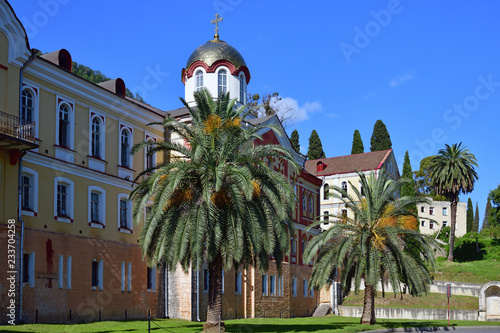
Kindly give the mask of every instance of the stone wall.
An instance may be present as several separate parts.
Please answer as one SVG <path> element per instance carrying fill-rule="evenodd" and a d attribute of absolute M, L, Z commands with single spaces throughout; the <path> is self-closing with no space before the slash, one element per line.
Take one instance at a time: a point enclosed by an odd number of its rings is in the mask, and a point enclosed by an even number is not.
<path fill-rule="evenodd" d="M 447 320 L 447 310 L 441 309 L 415 309 L 393 308 L 375 308 L 375 317 L 378 319 L 404 319 L 427 320 Z M 457 320 L 478 321 L 478 310 L 450 310 L 450 320 Z M 350 317 L 361 317 L 362 313 L 363 307 L 351 306 L 339 306 L 339 315 Z"/>

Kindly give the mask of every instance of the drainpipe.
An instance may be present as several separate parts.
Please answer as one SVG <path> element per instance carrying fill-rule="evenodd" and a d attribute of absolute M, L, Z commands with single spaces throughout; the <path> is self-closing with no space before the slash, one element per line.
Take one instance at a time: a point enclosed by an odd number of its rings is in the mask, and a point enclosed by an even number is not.
<path fill-rule="evenodd" d="M 199 273 L 199 268 L 197 271 L 197 303 L 197 318 L 195 319 L 199 322 L 200 322 L 199 309 L 200 301 L 199 292 L 200 294 L 199 283 L 199 278 L 200 274 Z"/>
<path fill-rule="evenodd" d="M 22 160 L 24 156 L 27 152 L 23 151 L 19 159 L 18 184 L 18 219 L 21 224 L 21 237 L 20 244 L 21 242 L 20 255 L 20 265 L 19 274 L 20 278 L 19 280 L 20 284 L 19 321 L 22 322 L 22 314 L 23 292 L 22 278 L 23 276 L 23 262 L 24 240 L 24 222 L 22 219 Z M 34 60 L 36 56 L 39 51 L 35 49 L 30 49 L 31 54 L 27 61 L 23 65 L 20 70 L 19 93 L 19 115 L 21 114 L 22 108 L 22 97 L 23 75 L 24 69 Z"/>

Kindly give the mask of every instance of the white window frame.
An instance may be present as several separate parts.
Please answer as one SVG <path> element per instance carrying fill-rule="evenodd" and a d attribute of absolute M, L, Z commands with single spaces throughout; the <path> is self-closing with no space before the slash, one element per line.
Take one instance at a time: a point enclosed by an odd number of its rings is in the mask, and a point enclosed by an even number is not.
<path fill-rule="evenodd" d="M 222 92 L 226 93 L 229 91 L 229 87 L 228 82 L 229 84 L 228 74 L 229 70 L 224 67 L 217 70 L 217 96 L 219 96 Z M 225 80 L 225 85 L 224 82 L 224 78 Z M 221 76 L 224 75 L 225 77 Z M 221 81 L 222 78 L 222 83 Z"/>
<path fill-rule="evenodd" d="M 429 228 L 430 230 L 434 230 L 434 223 L 435 225 L 434 221 L 430 220 L 429 223 Z"/>
<path fill-rule="evenodd" d="M 73 223 L 74 215 L 74 182 L 67 178 L 63 177 L 55 177 L 54 180 L 54 220 L 61 222 Z M 67 185 L 67 203 L 66 201 L 67 206 L 66 208 L 68 217 L 58 216 L 57 207 L 57 187 L 59 183 Z"/>
<path fill-rule="evenodd" d="M 106 117 L 100 114 L 96 113 L 92 111 L 89 120 L 89 156 L 101 160 L 105 160 L 105 141 L 106 137 L 105 135 Z M 98 119 L 100 121 L 99 134 L 99 144 L 100 156 L 93 155 L 93 123 L 94 119 Z"/>
<path fill-rule="evenodd" d="M 55 145 L 64 149 L 74 150 L 74 121 L 75 117 L 74 112 L 74 108 L 75 104 L 66 98 L 61 97 L 56 95 L 57 100 L 56 111 L 56 122 L 55 141 Z M 59 113 L 62 105 L 66 105 L 68 109 L 68 146 L 61 146 L 59 139 Z"/>
<path fill-rule="evenodd" d="M 88 225 L 96 228 L 105 229 L 106 223 L 106 191 L 100 187 L 96 186 L 89 186 L 88 189 Z M 99 219 L 98 223 L 92 221 L 92 211 L 91 206 L 92 202 L 91 199 L 92 193 L 97 193 L 99 196 L 99 203 L 98 207 L 99 211 Z"/>
<path fill-rule="evenodd" d="M 200 69 L 198 69 L 195 73 L 195 91 L 200 91 L 203 89 L 204 85 L 204 71 Z M 201 76 L 200 74 L 201 72 Z"/>
<path fill-rule="evenodd" d="M 133 131 L 133 127 L 125 124 L 120 123 L 120 129 L 118 133 L 119 137 L 118 138 L 119 147 L 118 151 L 119 155 L 118 165 L 123 168 L 128 169 L 133 169 L 133 155 L 129 153 L 134 144 L 134 140 L 133 139 L 134 135 Z M 129 140 L 130 140 L 128 144 L 129 146 L 128 153 L 128 166 L 124 166 L 122 163 L 122 132 L 126 130 L 129 134 Z"/>
<path fill-rule="evenodd" d="M 429 207 L 429 215 L 434 215 L 434 207 Z"/>
<path fill-rule="evenodd" d="M 30 168 L 22 166 L 22 175 L 29 177 L 31 181 L 30 198 L 30 210 L 22 209 L 22 215 L 29 216 L 38 216 L 38 189 L 39 177 L 38 172 Z"/>
<path fill-rule="evenodd" d="M 118 199 L 117 203 L 118 207 L 117 212 L 117 225 L 118 231 L 126 233 L 131 234 L 133 233 L 132 212 L 132 204 L 128 199 L 128 195 L 126 194 L 120 193 L 122 194 L 118 194 Z M 127 228 L 125 228 L 121 227 L 120 217 L 121 215 L 121 210 L 120 201 L 124 199 L 127 203 Z"/>
<path fill-rule="evenodd" d="M 148 168 L 148 156 L 149 146 L 146 146 L 144 149 L 144 169 L 147 170 Z M 149 134 L 145 133 L 145 136 L 144 141 L 148 142 L 152 142 L 156 143 L 158 141 L 157 138 Z M 151 156 L 152 158 L 152 166 L 155 166 L 157 162 L 157 155 L 156 153 Z"/>
<path fill-rule="evenodd" d="M 421 220 L 421 227 L 425 227 L 426 226 L 425 221 L 426 220 Z"/>
<path fill-rule="evenodd" d="M 246 104 L 246 81 L 245 74 L 242 72 L 241 72 L 238 77 L 239 81 L 239 102 L 242 104 Z"/>
<path fill-rule="evenodd" d="M 448 222 L 447 221 L 443 221 L 442 223 L 442 227 L 444 227 L 448 226 Z"/>
<path fill-rule="evenodd" d="M 344 198 L 348 197 L 348 186 L 347 181 L 343 181 L 341 184 L 341 187 L 344 192 L 345 190 L 345 195 L 343 192 L 341 195 L 342 198 Z"/>
<path fill-rule="evenodd" d="M 35 137 L 37 137 L 38 139 L 39 133 L 39 97 L 38 93 L 39 89 L 40 88 L 29 85 L 23 82 L 23 87 L 22 91 L 27 90 L 28 90 L 32 93 L 33 97 L 33 113 L 32 117 L 35 124 Z M 21 115 L 18 116 L 21 118 Z"/>
<path fill-rule="evenodd" d="M 442 207 L 442 216 L 448 216 L 448 207 Z"/>

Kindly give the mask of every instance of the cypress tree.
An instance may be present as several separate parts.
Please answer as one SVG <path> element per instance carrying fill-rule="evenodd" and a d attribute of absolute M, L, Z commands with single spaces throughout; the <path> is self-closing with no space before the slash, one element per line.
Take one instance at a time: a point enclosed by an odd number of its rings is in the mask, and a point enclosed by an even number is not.
<path fill-rule="evenodd" d="M 321 158 L 325 158 L 325 154 L 323 150 L 321 141 L 318 134 L 317 134 L 316 130 L 313 130 L 309 139 L 309 143 L 308 152 L 307 156 L 309 160 L 319 159 Z"/>
<path fill-rule="evenodd" d="M 370 143 L 372 144 L 370 148 L 372 152 L 385 150 L 392 149 L 392 143 L 388 132 L 385 124 L 381 120 L 377 120 L 375 124 Z"/>
<path fill-rule="evenodd" d="M 483 230 L 488 229 L 489 225 L 488 221 L 489 219 L 489 214 L 492 207 L 491 203 L 488 197 L 485 209 L 485 214 L 482 225 L 481 230 Z"/>
<path fill-rule="evenodd" d="M 293 148 L 297 153 L 300 151 L 299 139 L 299 135 L 297 130 L 295 129 L 291 134 L 290 140 Z"/>
<path fill-rule="evenodd" d="M 401 194 L 404 198 L 404 196 L 414 197 L 416 193 L 415 190 L 415 182 L 413 176 L 413 174 L 409 157 L 408 151 L 406 151 L 404 159 L 403 169 L 402 174 L 402 178 L 408 179 L 412 181 L 411 182 L 404 184 L 401 190 Z"/>
<path fill-rule="evenodd" d="M 354 132 L 352 146 L 351 154 L 355 154 L 364 153 L 364 147 L 359 131 L 356 129 Z"/>
<path fill-rule="evenodd" d="M 466 223 L 466 229 L 467 233 L 471 231 L 472 231 L 473 224 L 474 220 L 474 213 L 472 201 L 469 197 L 467 204 Z"/>
<path fill-rule="evenodd" d="M 479 217 L 478 202 L 476 202 L 476 207 L 474 219 L 474 222 L 472 230 L 474 232 L 478 232 L 479 230 Z"/>

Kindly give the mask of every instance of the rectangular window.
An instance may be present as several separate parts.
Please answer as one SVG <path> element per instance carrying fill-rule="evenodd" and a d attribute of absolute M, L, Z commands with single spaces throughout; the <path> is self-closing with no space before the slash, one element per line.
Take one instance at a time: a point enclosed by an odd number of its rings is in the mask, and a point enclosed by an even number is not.
<path fill-rule="evenodd" d="M 425 227 L 425 220 L 421 220 L 421 226 L 424 227 Z"/>
<path fill-rule="evenodd" d="M 242 294 L 242 272 L 240 271 L 235 273 L 235 294 L 240 295 Z"/>
<path fill-rule="evenodd" d="M 100 215 L 99 208 L 99 194 L 95 192 L 92 192 L 91 195 L 91 222 L 101 223 L 100 222 L 99 213 Z"/>
<path fill-rule="evenodd" d="M 270 295 L 272 296 L 276 296 L 276 277 L 275 275 L 271 275 L 270 278 Z"/>
<path fill-rule="evenodd" d="M 71 289 L 72 276 L 71 271 L 72 273 L 72 257 L 70 256 L 68 256 L 66 262 L 67 260 L 66 277 L 66 287 L 67 289 Z"/>
<path fill-rule="evenodd" d="M 63 184 L 58 184 L 57 187 L 57 212 L 58 216 L 68 217 L 68 212 L 67 207 L 68 209 L 67 196 L 67 186 Z"/>
<path fill-rule="evenodd" d="M 262 275 L 262 294 L 263 296 L 267 296 L 268 292 L 267 291 L 267 274 L 263 274 L 265 275 Z"/>
<path fill-rule="evenodd" d="M 221 288 L 221 293 L 224 294 L 224 283 L 225 285 L 224 281 L 225 283 L 224 278 L 224 270 L 222 270 L 221 275 L 222 279 Z"/>
<path fill-rule="evenodd" d="M 444 216 L 448 216 L 448 209 L 447 207 L 443 207 L 442 210 L 442 215 Z"/>
<path fill-rule="evenodd" d="M 434 207 L 429 207 L 429 213 L 430 215 L 434 215 Z"/>
<path fill-rule="evenodd" d="M 32 210 L 33 209 L 32 200 L 32 181 L 31 177 L 24 175 L 22 177 L 22 209 L 28 210 Z"/>
<path fill-rule="evenodd" d="M 297 297 L 297 279 L 294 275 L 294 277 L 292 277 L 292 295 L 293 297 Z"/>
<path fill-rule="evenodd" d="M 434 229 L 434 221 L 429 221 L 429 227 L 430 229 Z"/>
<path fill-rule="evenodd" d="M 25 254 L 27 253 L 23 254 L 23 278 L 22 282 L 25 283 L 29 283 L 31 279 L 30 264 L 31 264 L 30 261 L 31 257 L 30 254 Z"/>
<path fill-rule="evenodd" d="M 421 213 L 425 213 L 425 208 L 423 205 L 421 208 Z"/>
<path fill-rule="evenodd" d="M 209 273 L 208 269 L 204 269 L 204 292 L 207 292 L 209 288 Z"/>
<path fill-rule="evenodd" d="M 147 267 L 147 289 L 150 290 L 152 289 L 152 269 L 149 267 Z"/>
<path fill-rule="evenodd" d="M 131 289 L 132 284 L 131 277 L 132 279 L 131 271 L 132 265 L 131 267 L 131 262 L 128 263 L 127 278 L 127 290 L 130 292 L 132 288 Z"/>
<path fill-rule="evenodd" d="M 128 212 L 127 201 L 122 199 L 120 201 L 120 227 L 123 228 L 128 228 Z"/>
<path fill-rule="evenodd" d="M 284 294 L 284 278 L 282 275 L 280 278 L 281 283 L 281 287 L 280 289 L 281 291 L 280 296 L 282 296 L 283 298 Z"/>
<path fill-rule="evenodd" d="M 121 290 L 122 292 L 125 291 L 126 280 L 125 263 L 126 262 L 122 262 L 121 265 Z"/>
<path fill-rule="evenodd" d="M 442 227 L 446 227 L 447 225 L 447 221 L 443 221 L 442 226 Z"/>
<path fill-rule="evenodd" d="M 92 285 L 93 289 L 97 288 L 98 284 L 99 284 L 98 273 L 98 262 L 94 260 L 93 262 L 92 260 Z"/>
<path fill-rule="evenodd" d="M 314 296 L 314 290 L 312 287 L 310 290 L 310 297 L 313 298 Z"/>
<path fill-rule="evenodd" d="M 328 211 L 324 211 L 323 213 L 324 217 L 324 223 L 329 223 L 329 214 L 328 216 L 329 212 Z"/>
<path fill-rule="evenodd" d="M 63 288 L 63 284 L 64 274 L 63 270 L 64 262 L 64 257 L 63 255 L 59 255 L 58 266 L 58 288 Z"/>
<path fill-rule="evenodd" d="M 307 297 L 308 295 L 308 283 L 307 279 L 304 279 L 303 282 L 303 297 Z"/>

